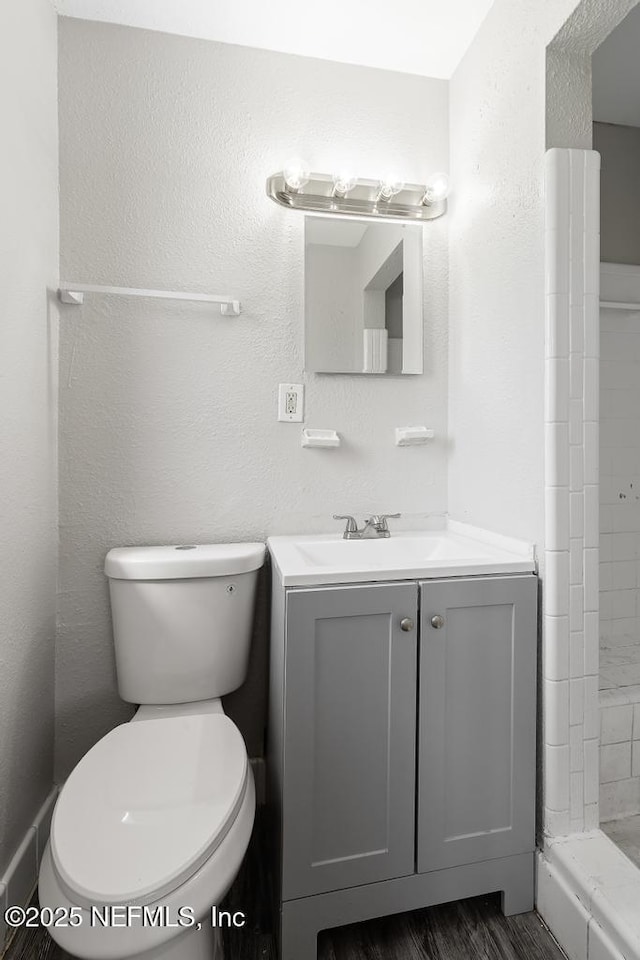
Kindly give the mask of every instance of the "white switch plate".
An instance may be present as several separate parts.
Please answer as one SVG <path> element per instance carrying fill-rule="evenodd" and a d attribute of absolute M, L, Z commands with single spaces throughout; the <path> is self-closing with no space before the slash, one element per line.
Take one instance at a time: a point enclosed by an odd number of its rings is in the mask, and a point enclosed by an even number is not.
<path fill-rule="evenodd" d="M 278 420 L 284 422 L 302 422 L 303 418 L 304 398 L 304 385 L 298 384 L 285 383 L 279 385 L 278 402 Z"/>

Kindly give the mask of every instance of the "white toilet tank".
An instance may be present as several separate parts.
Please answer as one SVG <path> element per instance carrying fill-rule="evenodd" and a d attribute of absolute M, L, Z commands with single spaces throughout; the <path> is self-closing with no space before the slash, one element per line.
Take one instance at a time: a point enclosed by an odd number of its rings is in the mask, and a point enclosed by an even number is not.
<path fill-rule="evenodd" d="M 244 682 L 247 673 L 258 570 L 264 563 L 265 547 L 262 543 L 114 548 L 108 552 L 104 570 L 109 580 L 118 686 L 121 699 L 136 704 L 176 704 L 218 698 L 234 690 Z"/>

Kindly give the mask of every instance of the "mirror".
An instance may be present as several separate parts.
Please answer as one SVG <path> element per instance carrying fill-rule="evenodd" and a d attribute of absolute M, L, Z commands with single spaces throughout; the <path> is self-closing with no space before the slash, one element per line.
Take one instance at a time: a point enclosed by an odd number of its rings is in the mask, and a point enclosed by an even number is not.
<path fill-rule="evenodd" d="M 419 374 L 423 372 L 423 340 L 422 323 L 423 285 L 422 226 L 307 216 L 305 220 L 305 370 L 311 373 Z"/>

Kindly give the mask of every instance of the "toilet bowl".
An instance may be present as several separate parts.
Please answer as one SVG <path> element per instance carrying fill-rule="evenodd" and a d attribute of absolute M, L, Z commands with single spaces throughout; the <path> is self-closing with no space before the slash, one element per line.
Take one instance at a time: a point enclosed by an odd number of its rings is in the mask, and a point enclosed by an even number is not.
<path fill-rule="evenodd" d="M 120 548 L 115 562 L 106 564 L 111 589 L 119 691 L 124 699 L 141 704 L 132 720 L 113 729 L 83 756 L 63 786 L 56 805 L 39 878 L 40 905 L 57 911 L 49 933 L 66 952 L 83 960 L 223 960 L 222 931 L 212 920 L 212 908 L 219 905 L 237 875 L 250 839 L 255 813 L 255 787 L 242 734 L 224 712 L 219 696 L 242 684 L 246 675 L 256 575 L 265 555 L 263 544 L 233 544 L 172 553 L 180 548 Z M 170 701 L 173 687 L 179 690 L 179 700 Z"/>
<path fill-rule="evenodd" d="M 255 812 L 254 782 L 242 738 L 234 724 L 223 713 L 147 720 L 120 725 L 108 734 L 83 758 L 63 787 L 53 816 L 50 839 L 41 868 L 39 890 L 41 906 L 61 907 L 82 920 L 77 926 L 57 927 L 51 933 L 63 949 L 79 958 L 157 958 L 195 960 L 221 956 L 221 931 L 210 926 L 210 910 L 224 898 L 242 862 L 250 838 Z"/>

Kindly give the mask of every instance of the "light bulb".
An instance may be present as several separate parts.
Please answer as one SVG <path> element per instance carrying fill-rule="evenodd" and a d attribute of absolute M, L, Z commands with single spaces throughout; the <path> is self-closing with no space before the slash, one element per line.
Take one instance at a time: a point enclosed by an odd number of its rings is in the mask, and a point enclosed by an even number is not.
<path fill-rule="evenodd" d="M 382 199 L 388 201 L 398 194 L 404 188 L 404 183 L 395 176 L 389 174 L 385 179 L 380 181 L 377 199 Z"/>
<path fill-rule="evenodd" d="M 310 176 L 310 172 L 307 164 L 301 158 L 291 158 L 285 165 L 283 171 L 283 175 L 285 182 L 291 190 L 298 191 L 308 183 Z"/>
<path fill-rule="evenodd" d="M 343 170 L 333 175 L 333 193 L 338 196 L 343 197 L 354 188 L 357 182 L 357 178 L 348 171 Z"/>
<path fill-rule="evenodd" d="M 429 177 L 426 186 L 423 202 L 426 206 L 443 201 L 448 196 L 450 187 L 448 174 L 439 172 Z"/>

